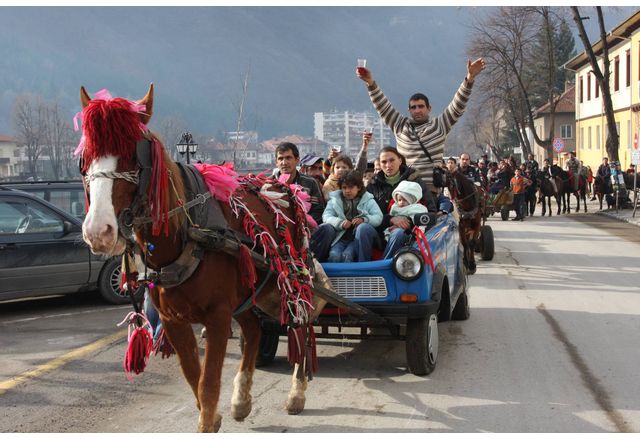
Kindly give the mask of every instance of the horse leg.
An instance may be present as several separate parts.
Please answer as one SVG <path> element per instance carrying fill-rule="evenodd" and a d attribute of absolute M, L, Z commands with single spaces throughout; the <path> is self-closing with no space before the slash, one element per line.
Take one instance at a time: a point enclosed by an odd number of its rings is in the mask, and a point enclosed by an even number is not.
<path fill-rule="evenodd" d="M 252 310 L 248 310 L 234 317 L 236 321 L 240 324 L 243 336 L 244 342 L 239 370 L 234 379 L 234 388 L 231 401 L 231 414 L 236 421 L 242 421 L 250 414 L 252 407 L 251 388 L 261 333 L 260 322 L 258 317 L 254 314 Z"/>
<path fill-rule="evenodd" d="M 184 322 L 178 322 L 162 319 L 163 328 L 169 340 L 174 348 L 179 359 L 182 371 L 196 398 L 196 405 L 199 411 L 201 407 L 198 396 L 198 384 L 200 379 L 201 369 L 198 346 L 193 331 L 191 324 Z"/>
<path fill-rule="evenodd" d="M 475 260 L 475 241 L 471 240 L 466 243 L 464 248 L 468 266 L 468 274 L 472 275 L 476 272 L 477 268 Z"/>
<path fill-rule="evenodd" d="M 231 320 L 231 310 L 222 308 L 211 313 L 206 323 L 207 333 L 203 369 L 198 388 L 198 394 L 201 407 L 198 425 L 198 432 L 217 432 L 221 425 L 222 417 L 217 411 L 221 382 L 222 369 L 229 335 Z"/>
<path fill-rule="evenodd" d="M 286 407 L 288 414 L 293 415 L 299 414 L 303 411 L 306 401 L 305 392 L 307 388 L 307 377 L 302 371 L 302 365 L 296 362 L 294 369 L 292 380 L 292 386 L 289 392 L 287 400 Z M 311 368 L 311 365 L 307 366 Z"/>

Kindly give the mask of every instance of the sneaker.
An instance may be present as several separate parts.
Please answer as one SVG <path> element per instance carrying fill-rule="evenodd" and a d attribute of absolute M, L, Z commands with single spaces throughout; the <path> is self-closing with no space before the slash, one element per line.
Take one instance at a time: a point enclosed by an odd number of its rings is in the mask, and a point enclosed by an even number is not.
<path fill-rule="evenodd" d="M 515 218 L 513 218 L 512 221 L 518 221 L 521 219 L 517 217 Z"/>

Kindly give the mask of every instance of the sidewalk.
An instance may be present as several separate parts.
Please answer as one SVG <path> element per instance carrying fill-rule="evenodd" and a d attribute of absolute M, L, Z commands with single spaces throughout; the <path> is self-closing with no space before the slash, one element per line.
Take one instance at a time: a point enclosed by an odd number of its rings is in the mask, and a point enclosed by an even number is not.
<path fill-rule="evenodd" d="M 633 212 L 633 208 L 629 209 L 621 209 L 616 212 L 615 208 L 610 210 L 606 209 L 606 201 L 603 199 L 603 210 L 599 211 L 599 203 L 597 200 L 591 201 L 587 197 L 587 204 L 589 213 L 594 213 L 612 218 L 632 224 L 640 227 L 640 206 L 636 209 L 636 213 L 635 217 L 632 217 Z M 575 199 L 572 196 L 572 207 L 575 203 Z M 633 195 L 630 196 L 633 202 Z"/>

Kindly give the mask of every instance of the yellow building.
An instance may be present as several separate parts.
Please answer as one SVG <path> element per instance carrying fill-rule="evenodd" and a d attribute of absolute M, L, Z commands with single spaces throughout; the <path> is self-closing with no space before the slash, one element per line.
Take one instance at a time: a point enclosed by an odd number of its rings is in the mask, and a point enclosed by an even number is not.
<path fill-rule="evenodd" d="M 640 128 L 640 36 L 640 10 L 608 32 L 606 38 L 609 49 L 610 71 L 610 89 L 619 139 L 619 157 L 623 171 L 630 163 L 631 152 L 634 147 L 634 139 Z M 565 68 L 575 73 L 576 94 L 575 98 L 576 138 L 576 157 L 595 171 L 602 162 L 602 158 L 608 156 L 605 145 L 607 134 L 607 124 L 604 112 L 602 94 L 594 77 L 587 53 L 582 52 L 566 63 Z M 602 70 L 603 47 L 602 40 L 598 40 L 592 47 L 601 70 Z"/>

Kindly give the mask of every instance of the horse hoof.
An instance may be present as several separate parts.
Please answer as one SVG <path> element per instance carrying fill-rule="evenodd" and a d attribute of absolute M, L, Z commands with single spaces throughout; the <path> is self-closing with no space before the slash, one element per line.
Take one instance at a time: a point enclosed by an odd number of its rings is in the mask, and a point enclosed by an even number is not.
<path fill-rule="evenodd" d="M 477 269 L 476 267 L 472 267 L 474 268 L 470 268 L 467 270 L 467 274 L 472 275 L 476 273 Z"/>
<path fill-rule="evenodd" d="M 295 396 L 297 397 L 290 397 L 287 402 L 286 408 L 288 415 L 296 415 L 302 412 L 304 408 L 305 404 L 305 397 Z"/>
<path fill-rule="evenodd" d="M 250 413 L 252 409 L 252 402 L 250 398 L 249 400 L 238 403 L 232 405 L 231 410 L 232 417 L 237 421 L 242 422 Z"/>
<path fill-rule="evenodd" d="M 220 414 L 216 413 L 214 417 L 214 422 L 212 424 L 204 423 L 201 418 L 198 425 L 198 433 L 217 433 L 221 426 L 222 417 Z"/>

